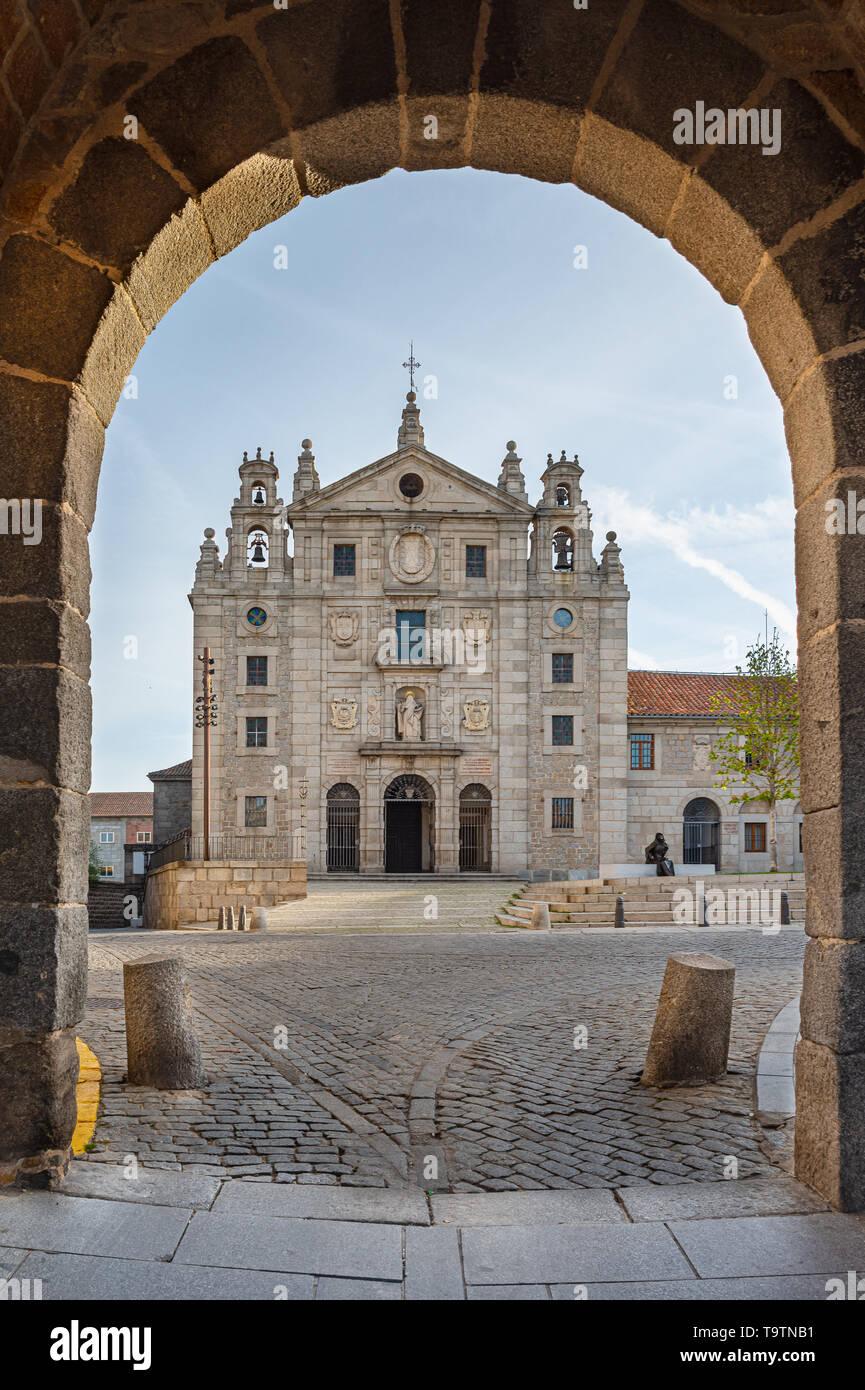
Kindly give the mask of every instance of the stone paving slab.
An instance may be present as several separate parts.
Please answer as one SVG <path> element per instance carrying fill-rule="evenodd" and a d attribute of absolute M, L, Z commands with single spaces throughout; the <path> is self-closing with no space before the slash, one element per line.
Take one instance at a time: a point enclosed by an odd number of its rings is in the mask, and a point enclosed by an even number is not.
<path fill-rule="evenodd" d="M 396 1226 L 335 1221 L 280 1219 L 240 1213 L 224 1215 L 196 1213 L 175 1257 L 175 1263 L 264 1270 L 288 1270 L 292 1272 L 401 1281 L 403 1272 L 401 1229 Z"/>
<path fill-rule="evenodd" d="M 451 1222 L 458 1226 L 543 1226 L 584 1222 L 595 1223 L 603 1221 L 624 1222 L 627 1216 L 611 1191 L 602 1189 L 468 1194 L 435 1194 L 431 1199 L 433 1223 Z M 657 1189 L 649 1188 L 653 1194 Z"/>
<path fill-rule="evenodd" d="M 173 1173 L 156 1169 L 151 1170 L 138 1166 L 135 1178 L 125 1176 L 126 1169 L 121 1165 L 97 1164 L 82 1164 L 73 1162 L 69 1173 L 62 1185 L 62 1194 L 66 1196 L 101 1197 L 119 1201 L 141 1202 L 153 1205 L 207 1209 L 212 1205 L 221 1185 L 219 1179 L 190 1173 Z"/>
<path fill-rule="evenodd" d="M 718 1300 L 744 1302 L 777 1301 L 826 1301 L 826 1275 L 718 1279 L 590 1284 L 586 1286 L 586 1301 L 612 1300 L 621 1301 L 714 1301 Z M 557 1301 L 574 1301 L 574 1285 L 551 1285 L 551 1297 Z"/>
<path fill-rule="evenodd" d="M 640 1225 L 601 1224 L 570 1227 L 467 1228 L 462 1235 L 466 1284 L 534 1284 L 570 1281 L 574 1283 L 608 1281 L 688 1278 L 692 1271 L 668 1230 L 659 1224 L 648 1223 Z"/>
<path fill-rule="evenodd" d="M 326 1277 L 319 1279 L 316 1294 L 316 1301 L 402 1301 L 402 1283 L 365 1279 L 351 1279 Z"/>
<path fill-rule="evenodd" d="M 43 1279 L 43 1300 L 132 1300 L 191 1301 L 238 1300 L 274 1301 L 277 1297 L 289 1301 L 313 1299 L 315 1281 L 312 1276 L 293 1273 L 265 1272 L 243 1269 L 218 1269 L 151 1261 L 101 1258 L 60 1254 L 33 1253 L 29 1255 L 19 1273 Z"/>
<path fill-rule="evenodd" d="M 633 1221 L 663 1221 L 696 1218 L 730 1218 L 765 1215 L 806 1214 L 828 1210 L 828 1205 L 807 1187 L 791 1178 L 780 1176 L 770 1179 L 745 1179 L 696 1184 L 683 1184 L 662 1188 L 646 1185 L 620 1188 L 617 1195 Z"/>
<path fill-rule="evenodd" d="M 273 1217 L 307 1218 L 429 1226 L 430 1217 L 425 1196 L 419 1189 L 350 1189 L 336 1186 L 320 1187 L 299 1187 L 262 1183 L 233 1182 L 225 1184 L 213 1207 L 214 1212 L 220 1215 L 260 1214 Z"/>
<path fill-rule="evenodd" d="M 23 1261 L 27 1254 L 27 1250 L 2 1247 L 0 1251 L 0 1278 L 11 1278 L 19 1264 Z"/>
<path fill-rule="evenodd" d="M 476 1285 L 467 1287 L 466 1294 L 468 1301 L 550 1301 L 550 1291 L 546 1285 L 527 1285 Z M 567 1285 L 571 1290 L 571 1297 L 573 1297 L 573 1288 Z"/>
<path fill-rule="evenodd" d="M 189 1210 L 93 1198 L 83 1199 L 56 1193 L 38 1192 L 15 1194 L 4 1192 L 0 1198 L 0 1242 L 53 1252 L 111 1256 L 119 1255 L 132 1260 L 169 1260 L 177 1248 L 191 1214 Z"/>
<path fill-rule="evenodd" d="M 669 1228 L 702 1279 L 748 1276 L 821 1273 L 840 1277 L 850 1270 L 865 1270 L 865 1228 L 842 1213 L 829 1212 L 811 1215 L 751 1217 L 737 1220 L 732 1231 L 730 1223 L 722 1220 L 692 1220 L 671 1222 Z"/>
<path fill-rule="evenodd" d="M 463 1301 L 465 1296 L 462 1273 L 458 1230 L 441 1227 L 433 1229 L 407 1228 L 405 1239 L 405 1300 L 410 1301 L 426 1300 Z"/>

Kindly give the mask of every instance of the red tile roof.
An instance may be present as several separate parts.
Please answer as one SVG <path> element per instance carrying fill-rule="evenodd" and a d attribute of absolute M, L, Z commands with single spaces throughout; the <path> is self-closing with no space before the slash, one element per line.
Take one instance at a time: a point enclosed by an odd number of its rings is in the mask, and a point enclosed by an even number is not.
<path fill-rule="evenodd" d="M 109 817 L 121 819 L 128 817 L 150 817 L 153 813 L 153 792 L 109 792 L 107 793 L 90 793 L 89 797 L 91 817 Z"/>
<path fill-rule="evenodd" d="M 731 691 L 737 678 L 734 674 L 670 672 L 646 670 L 628 671 L 628 716 L 712 717 L 711 699 L 725 688 Z"/>
<path fill-rule="evenodd" d="M 192 768 L 192 760 L 190 759 L 164 769 L 154 771 L 147 774 L 150 779 L 158 778 L 163 780 L 174 779 L 182 779 L 191 778 Z"/>

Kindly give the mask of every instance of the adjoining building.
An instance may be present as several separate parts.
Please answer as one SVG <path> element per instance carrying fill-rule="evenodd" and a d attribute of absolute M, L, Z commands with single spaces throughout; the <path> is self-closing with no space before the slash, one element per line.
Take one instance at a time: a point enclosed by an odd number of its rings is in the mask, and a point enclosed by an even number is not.
<path fill-rule="evenodd" d="M 123 883 L 144 873 L 147 848 L 153 841 L 153 794 L 145 792 L 89 793 L 91 823 L 90 828 L 90 841 L 97 851 L 100 879 L 108 882 Z"/>
<path fill-rule="evenodd" d="M 395 451 L 322 488 L 310 440 L 304 440 L 287 506 L 278 494 L 275 458 L 244 457 L 223 558 L 209 528 L 202 543 L 192 593 L 196 686 L 204 647 L 211 651 L 219 716 L 211 747 L 211 831 L 234 845 L 290 835 L 303 838 L 309 872 L 496 873 L 541 878 L 602 876 L 643 861 L 643 848 L 660 828 L 677 863 L 732 871 L 770 866 L 765 807 L 743 813 L 716 790 L 708 752 L 721 727 L 709 706 L 710 696 L 729 676 L 627 671 L 627 589 L 615 531 L 609 531 L 597 561 L 578 457 L 547 458 L 539 503 L 530 504 L 515 443 L 510 441 L 495 485 L 427 450 L 414 391 L 408 392 Z M 779 817 L 780 868 L 801 867 L 798 804 Z M 203 831 L 203 737 L 196 727 L 192 765 L 191 834 Z"/>

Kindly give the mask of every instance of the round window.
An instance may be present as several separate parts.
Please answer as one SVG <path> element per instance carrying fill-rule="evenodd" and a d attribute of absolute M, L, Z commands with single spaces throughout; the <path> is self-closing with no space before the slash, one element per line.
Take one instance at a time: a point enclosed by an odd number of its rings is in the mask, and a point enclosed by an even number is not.
<path fill-rule="evenodd" d="M 561 628 L 567 628 L 573 623 L 573 615 L 570 610 L 563 608 L 558 608 L 553 615 L 553 620 L 556 625 Z"/>
<path fill-rule="evenodd" d="M 407 473 L 400 478 L 399 483 L 399 488 L 402 494 L 410 500 L 420 495 L 423 490 L 423 481 L 420 476 L 415 473 Z"/>
<path fill-rule="evenodd" d="M 255 628 L 260 628 L 266 621 L 268 616 L 265 610 L 260 607 L 253 607 L 249 609 L 246 616 L 249 624 Z"/>

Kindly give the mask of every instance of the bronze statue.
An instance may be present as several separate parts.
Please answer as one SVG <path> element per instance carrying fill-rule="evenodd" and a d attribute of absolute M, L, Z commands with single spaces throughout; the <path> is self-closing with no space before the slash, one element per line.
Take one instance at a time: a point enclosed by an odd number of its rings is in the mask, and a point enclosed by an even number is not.
<path fill-rule="evenodd" d="M 669 848 L 662 832 L 656 832 L 654 839 L 645 849 L 645 863 L 650 864 L 655 864 L 657 876 L 675 876 L 675 869 L 672 859 L 667 857 Z"/>

